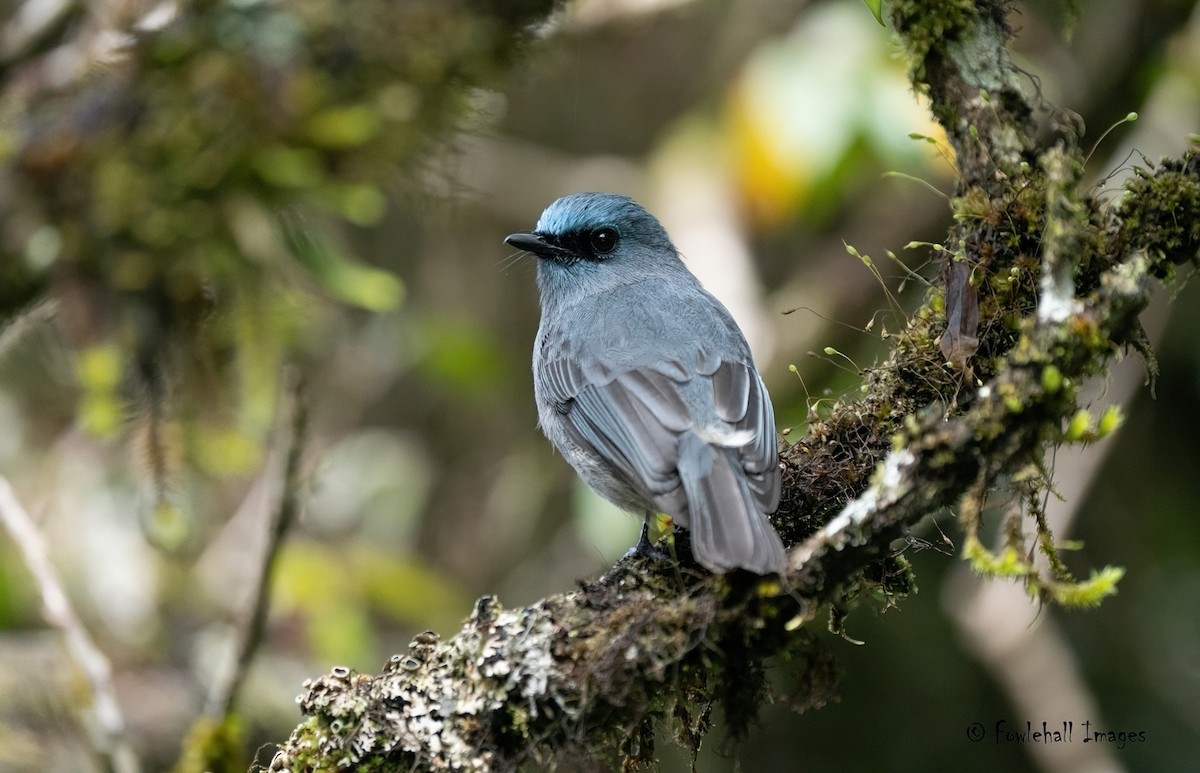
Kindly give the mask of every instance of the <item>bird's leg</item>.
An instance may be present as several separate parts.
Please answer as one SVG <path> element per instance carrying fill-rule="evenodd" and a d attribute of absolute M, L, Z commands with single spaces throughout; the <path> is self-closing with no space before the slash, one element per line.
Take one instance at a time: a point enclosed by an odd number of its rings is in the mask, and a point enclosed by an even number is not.
<path fill-rule="evenodd" d="M 644 557 L 656 561 L 671 561 L 671 556 L 666 552 L 653 545 L 648 536 L 648 521 L 644 521 L 639 539 L 636 545 L 627 552 L 626 557 Z"/>

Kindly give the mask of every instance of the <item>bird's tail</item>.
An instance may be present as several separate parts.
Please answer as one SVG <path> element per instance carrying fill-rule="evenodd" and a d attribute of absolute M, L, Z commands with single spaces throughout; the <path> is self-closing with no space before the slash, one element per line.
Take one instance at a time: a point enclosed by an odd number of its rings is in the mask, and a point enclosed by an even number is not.
<path fill-rule="evenodd" d="M 714 573 L 723 573 L 740 567 L 760 575 L 782 572 L 786 562 L 786 555 L 780 538 L 756 502 L 737 457 L 737 450 L 711 444 L 693 432 L 686 432 L 680 441 L 678 470 L 687 500 L 688 517 L 686 525 L 690 530 L 692 551 L 697 562 Z"/>

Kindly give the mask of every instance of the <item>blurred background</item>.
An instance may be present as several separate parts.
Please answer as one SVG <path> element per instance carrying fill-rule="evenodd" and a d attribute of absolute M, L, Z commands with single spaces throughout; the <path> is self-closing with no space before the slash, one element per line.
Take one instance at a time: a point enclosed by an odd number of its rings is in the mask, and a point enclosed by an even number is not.
<path fill-rule="evenodd" d="M 533 262 L 502 244 L 505 234 L 531 228 L 545 205 L 570 191 L 601 190 L 630 194 L 661 219 L 692 270 L 726 303 L 746 332 L 776 406 L 778 428 L 803 435 L 809 410 L 858 388 L 856 372 L 877 363 L 935 271 L 922 245 L 944 237 L 955 180 L 948 149 L 909 85 L 897 45 L 859 0 L 575 0 L 538 27 L 514 66 L 465 91 L 452 132 L 442 126 L 416 162 L 385 170 L 378 199 L 351 190 L 329 211 L 329 241 L 355 260 L 338 278 L 233 319 L 219 360 L 235 373 L 236 400 L 189 382 L 171 387 L 169 445 L 183 448 L 165 475 L 155 471 L 154 396 L 129 390 L 102 346 L 83 345 L 60 288 L 61 313 L 29 314 L 0 331 L 0 468 L 38 524 L 77 613 L 113 666 L 116 693 L 145 770 L 169 769 L 203 703 L 247 606 L 280 473 L 287 400 L 281 399 L 284 364 L 306 376 L 310 416 L 302 516 L 281 550 L 265 640 L 240 695 L 247 762 L 261 745 L 283 739 L 300 718 L 294 702 L 302 681 L 339 664 L 373 673 L 423 629 L 451 636 L 482 593 L 521 606 L 600 574 L 636 540 L 638 523 L 589 494 L 536 430 L 529 362 L 538 313 Z M 828 637 L 845 672 L 839 702 L 798 717 L 780 700 L 741 744 L 714 730 L 697 762 L 698 770 L 1188 770 L 1200 745 L 1200 351 L 1200 296 L 1194 283 L 1166 291 L 1145 317 L 1161 367 L 1153 392 L 1135 355 L 1094 391 L 1094 406 L 1125 402 L 1129 421 L 1111 442 L 1054 454 L 1057 536 L 1081 541 L 1072 568 L 1127 567 L 1119 594 L 1089 613 L 1033 608 L 1019 588 L 977 581 L 952 553 L 910 550 L 921 591 L 895 609 L 857 608 L 845 625 L 859 643 Z M 1200 126 L 1200 18 L 1189 0 L 1093 0 L 1013 3 L 1014 57 L 1049 105 L 1045 124 L 1085 123 L 1089 184 L 1111 201 L 1131 168 L 1180 152 Z M 80 710 L 88 689 L 41 611 L 39 592 L 13 542 L 0 536 L 0 771 L 97 770 Z M 71 231 L 26 217 L 4 238 L 30 274 L 63 263 Z M 1022 743 L 1003 732 L 1051 728 L 1074 722 L 1073 743 Z M 959 539 L 952 513 L 940 513 L 918 533 L 930 541 Z M 8 122 L 31 89 L 28 73 L 6 80 Z M 666 732 L 658 745 L 664 771 L 689 769 Z M 422 115 L 428 104 L 396 91 L 386 104 L 405 116 Z M 1083 721 L 1137 740 L 1082 743 Z M 70 38 L 38 77 L 71 64 L 69 52 L 94 37 Z M 276 153 L 266 181 L 297 174 L 296 157 Z M 21 212 L 30 188 L 4 187 L 5 206 Z M 3 2 L 6 30 L 35 3 Z M 237 126 L 241 116 L 212 110 L 206 120 Z M 1133 110 L 1140 118 L 1100 137 Z M 239 10 L 273 3 L 215 3 Z M 231 220 L 256 223 L 248 207 Z M 872 256 L 875 271 L 846 251 Z"/>

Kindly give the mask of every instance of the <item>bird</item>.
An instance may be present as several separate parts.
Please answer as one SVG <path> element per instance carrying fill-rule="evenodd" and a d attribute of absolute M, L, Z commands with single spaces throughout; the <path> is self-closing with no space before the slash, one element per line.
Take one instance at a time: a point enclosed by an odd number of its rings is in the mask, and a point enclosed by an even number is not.
<path fill-rule="evenodd" d="M 543 211 L 533 231 L 510 234 L 504 243 L 536 256 L 541 315 L 533 349 L 533 380 L 539 427 L 554 447 L 592 489 L 609 502 L 644 519 L 636 551 L 654 551 L 648 539 L 648 521 L 661 512 L 688 531 L 694 561 L 716 575 L 741 569 L 761 575 L 783 572 L 787 563 L 784 545 L 766 515 L 776 510 L 780 499 L 780 471 L 772 405 L 744 336 L 729 312 L 687 268 L 660 222 L 630 197 L 608 193 L 575 193 L 555 200 Z"/>

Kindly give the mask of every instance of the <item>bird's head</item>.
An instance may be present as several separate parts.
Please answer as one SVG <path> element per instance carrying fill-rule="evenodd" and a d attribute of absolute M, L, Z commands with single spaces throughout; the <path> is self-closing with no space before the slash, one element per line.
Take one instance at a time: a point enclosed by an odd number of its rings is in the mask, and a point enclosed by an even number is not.
<path fill-rule="evenodd" d="M 548 272 L 588 276 L 618 274 L 627 277 L 672 270 L 682 266 L 675 248 L 658 220 L 630 198 L 608 193 L 579 193 L 560 198 L 545 209 L 532 232 L 511 234 L 504 240 L 508 244 L 539 257 L 539 278 Z"/>

